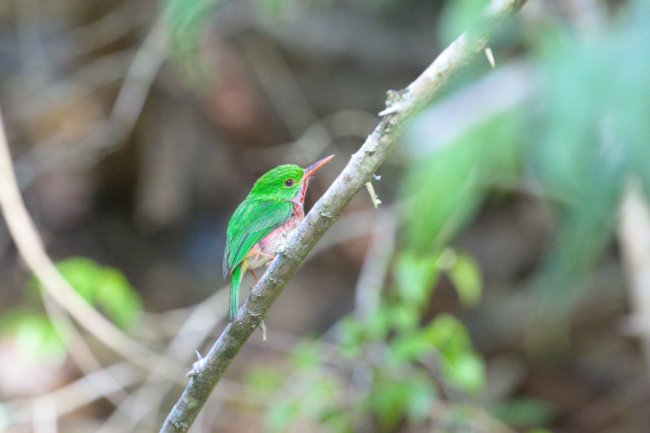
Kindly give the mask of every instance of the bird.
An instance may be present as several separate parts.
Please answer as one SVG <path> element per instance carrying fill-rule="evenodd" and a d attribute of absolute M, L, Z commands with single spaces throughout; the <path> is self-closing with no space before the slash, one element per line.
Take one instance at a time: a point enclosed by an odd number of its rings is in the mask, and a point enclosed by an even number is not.
<path fill-rule="evenodd" d="M 239 289 L 244 275 L 248 270 L 257 279 L 253 269 L 268 265 L 275 256 L 278 247 L 289 233 L 293 231 L 304 218 L 304 201 L 310 180 L 315 173 L 331 161 L 334 155 L 330 155 L 304 168 L 294 164 L 280 165 L 264 173 L 255 183 L 247 196 L 234 211 L 228 223 L 226 231 L 226 245 L 223 260 L 223 268 L 224 278 L 231 274 L 231 282 L 229 296 L 228 319 L 231 322 L 235 320 L 239 304 Z"/>

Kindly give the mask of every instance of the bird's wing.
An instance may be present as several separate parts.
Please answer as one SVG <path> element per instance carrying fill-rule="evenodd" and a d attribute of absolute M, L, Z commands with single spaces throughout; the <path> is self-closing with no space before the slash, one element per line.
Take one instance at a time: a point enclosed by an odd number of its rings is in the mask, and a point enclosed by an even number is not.
<path fill-rule="evenodd" d="M 237 207 L 228 224 L 226 246 L 223 263 L 224 278 L 238 265 L 242 262 L 252 247 L 272 231 L 286 222 L 291 218 L 293 208 L 290 202 L 265 201 L 246 199 Z"/>

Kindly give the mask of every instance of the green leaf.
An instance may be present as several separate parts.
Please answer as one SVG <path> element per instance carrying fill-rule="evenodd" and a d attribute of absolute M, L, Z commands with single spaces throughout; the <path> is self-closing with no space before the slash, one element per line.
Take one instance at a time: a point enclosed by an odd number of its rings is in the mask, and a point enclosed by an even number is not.
<path fill-rule="evenodd" d="M 163 0 L 164 15 L 169 33 L 169 44 L 171 52 L 171 56 L 179 68 L 190 87 L 196 90 L 205 92 L 205 87 L 211 84 L 214 76 L 214 69 L 210 63 L 205 61 L 205 54 L 201 49 L 204 45 L 204 39 L 207 33 L 211 9 L 218 4 L 221 0 Z"/>
<path fill-rule="evenodd" d="M 485 367 L 482 360 L 472 349 L 468 333 L 464 325 L 451 315 L 443 314 L 433 320 L 423 331 L 428 341 L 437 349 L 440 360 L 442 373 L 449 383 L 466 392 L 472 394 L 476 393 L 484 386 L 485 376 Z"/>
<path fill-rule="evenodd" d="M 439 21 L 440 36 L 443 44 L 447 45 L 456 38 L 464 31 L 475 26 L 479 21 L 482 11 L 487 4 L 487 0 L 456 0 L 445 3 L 444 9 L 440 15 Z"/>
<path fill-rule="evenodd" d="M 101 268 L 93 260 L 83 257 L 73 257 L 57 262 L 57 268 L 66 281 L 88 302 L 94 303 L 96 298 L 97 278 L 101 272 Z"/>
<path fill-rule="evenodd" d="M 389 310 L 391 326 L 395 328 L 398 332 L 403 333 L 415 330 L 418 326 L 420 321 L 420 311 L 422 310 L 422 306 L 402 303 L 397 303 L 392 305 Z"/>
<path fill-rule="evenodd" d="M 291 360 L 294 367 L 298 370 L 304 370 L 316 367 L 319 365 L 320 361 L 323 357 L 323 354 L 317 341 L 303 341 L 294 348 L 291 353 Z"/>
<path fill-rule="evenodd" d="M 472 143 L 463 143 L 456 145 L 451 145 L 430 155 L 420 156 L 419 161 L 410 166 L 403 188 L 400 217 L 404 223 L 402 227 L 407 246 L 420 254 L 426 254 L 446 244 L 457 231 L 461 227 L 472 217 L 482 200 L 482 194 L 477 182 L 479 173 L 476 168 L 479 156 Z"/>
<path fill-rule="evenodd" d="M 390 342 L 389 346 L 391 358 L 394 364 L 399 365 L 417 360 L 436 349 L 435 347 L 425 334 L 421 332 L 417 333 L 410 333 L 403 336 L 399 336 L 395 338 Z"/>
<path fill-rule="evenodd" d="M 443 357 L 442 371 L 446 379 L 453 385 L 467 393 L 474 394 L 481 390 L 485 384 L 485 366 L 483 360 L 477 355 L 472 352 L 469 351 Z"/>
<path fill-rule="evenodd" d="M 463 324 L 451 315 L 446 313 L 439 315 L 429 323 L 423 332 L 429 342 L 437 348 L 443 354 L 454 354 L 467 351 L 471 348 L 469 337 Z"/>
<path fill-rule="evenodd" d="M 431 414 L 431 410 L 437 396 L 434 384 L 430 378 L 426 377 L 419 377 L 415 376 L 411 381 L 410 386 L 410 391 L 408 399 L 406 414 L 409 421 L 412 425 L 416 425 L 424 421 Z"/>
<path fill-rule="evenodd" d="M 390 330 L 391 322 L 390 307 L 386 305 L 381 305 L 373 314 L 369 316 L 365 323 L 361 324 L 364 334 L 368 341 L 379 341 L 385 339 Z"/>
<path fill-rule="evenodd" d="M 350 315 L 340 320 L 337 324 L 337 329 L 339 337 L 339 343 L 341 354 L 348 359 L 353 359 L 360 356 L 365 340 L 364 332 L 360 323 L 354 316 Z"/>
<path fill-rule="evenodd" d="M 264 422 L 270 432 L 285 432 L 290 425 L 300 417 L 300 409 L 298 401 L 288 400 L 275 401 L 266 413 Z"/>
<path fill-rule="evenodd" d="M 264 16 L 274 17 L 276 18 L 285 14 L 294 0 L 258 0 L 254 3 L 259 13 L 260 13 Z"/>
<path fill-rule="evenodd" d="M 92 305 L 99 308 L 117 325 L 123 328 L 131 326 L 137 319 L 141 310 L 141 302 L 139 296 L 122 272 L 114 268 L 101 266 L 92 260 L 84 257 L 73 257 L 57 262 L 57 268 L 68 283 L 87 301 Z M 39 290 L 43 289 L 37 280 L 33 280 L 28 283 L 28 287 L 35 287 Z"/>
<path fill-rule="evenodd" d="M 418 253 L 425 253 L 445 247 L 453 236 L 474 216 L 485 196 L 487 189 L 492 186 L 516 186 L 521 172 L 523 152 L 523 115 L 513 111 L 500 113 L 470 129 L 453 142 L 432 144 L 427 119 L 429 112 L 425 111 L 408 129 L 404 137 L 413 156 L 401 193 L 402 199 L 399 209 L 406 244 Z"/>
<path fill-rule="evenodd" d="M 450 279 L 454 285 L 459 296 L 461 303 L 466 307 L 474 307 L 480 300 L 482 289 L 482 281 L 480 269 L 474 259 L 470 255 L 456 253 L 454 262 L 448 270 L 448 274 Z"/>
<path fill-rule="evenodd" d="M 420 255 L 408 250 L 399 254 L 395 262 L 394 270 L 394 274 L 397 287 L 401 300 L 407 303 L 422 306 L 426 305 L 438 276 L 437 256 L 431 255 Z"/>
<path fill-rule="evenodd" d="M 265 396 L 277 390 L 282 385 L 284 377 L 277 371 L 269 368 L 257 367 L 259 368 L 254 368 L 246 375 L 245 380 L 246 384 L 254 390 L 259 395 Z"/>
<path fill-rule="evenodd" d="M 95 303 L 119 326 L 123 328 L 127 328 L 135 322 L 138 317 L 141 310 L 141 301 L 135 290 L 129 283 L 125 276 L 117 269 L 107 267 L 102 269 L 97 276 L 97 291 Z"/>
<path fill-rule="evenodd" d="M 495 416 L 509 425 L 520 428 L 531 428 L 547 424 L 551 422 L 556 412 L 553 406 L 548 402 L 539 399 L 531 398 L 518 398 L 504 402 L 492 411 Z M 541 433 L 544 429 L 534 429 L 531 433 L 538 431 Z"/>
<path fill-rule="evenodd" d="M 391 380 L 387 378 L 379 378 L 373 387 L 372 393 L 369 397 L 370 408 L 376 416 L 383 431 L 393 431 L 397 424 L 405 414 L 409 399 L 410 387 L 403 380 Z"/>
<path fill-rule="evenodd" d="M 48 360 L 58 363 L 64 361 L 66 353 L 67 337 L 62 338 L 59 331 L 49 320 L 47 316 L 41 314 L 23 310 L 19 310 L 9 314 L 2 318 L 0 322 L 0 334 L 11 337 L 16 345 L 21 354 L 27 358 L 35 361 Z"/>

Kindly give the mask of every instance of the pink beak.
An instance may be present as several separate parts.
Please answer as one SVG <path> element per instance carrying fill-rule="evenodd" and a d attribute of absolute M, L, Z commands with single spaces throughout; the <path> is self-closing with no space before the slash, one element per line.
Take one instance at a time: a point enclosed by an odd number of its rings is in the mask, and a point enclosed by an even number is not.
<path fill-rule="evenodd" d="M 334 158 L 334 155 L 330 155 L 316 162 L 305 168 L 304 177 L 304 179 L 311 177 L 314 173 L 327 164 Z"/>

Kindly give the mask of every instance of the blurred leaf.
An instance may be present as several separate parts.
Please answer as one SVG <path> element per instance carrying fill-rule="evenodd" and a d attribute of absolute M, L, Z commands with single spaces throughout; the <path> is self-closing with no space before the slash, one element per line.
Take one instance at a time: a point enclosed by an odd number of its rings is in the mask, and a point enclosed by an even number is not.
<path fill-rule="evenodd" d="M 344 357 L 352 359 L 361 355 L 363 345 L 365 341 L 364 333 L 359 322 L 355 317 L 350 315 L 342 319 L 337 323 L 337 327 L 339 338 L 339 342 L 341 353 Z"/>
<path fill-rule="evenodd" d="M 46 359 L 51 361 L 62 362 L 66 354 L 66 341 L 61 339 L 59 332 L 45 315 L 24 310 L 17 310 L 4 316 L 0 322 L 0 334 L 11 337 L 19 352 L 29 359 L 37 361 Z"/>
<path fill-rule="evenodd" d="M 457 291 L 461 302 L 466 307 L 474 307 L 479 301 L 481 296 L 482 286 L 481 274 L 478 265 L 470 255 L 456 253 L 454 262 L 448 270 L 449 277 Z"/>
<path fill-rule="evenodd" d="M 258 367 L 260 368 L 253 368 L 246 376 L 245 380 L 247 385 L 251 387 L 256 393 L 264 396 L 277 390 L 282 384 L 284 378 L 278 371 L 268 368 Z"/>
<path fill-rule="evenodd" d="M 371 409 L 375 414 L 383 431 L 394 431 L 396 425 L 406 416 L 411 423 L 419 423 L 429 415 L 436 396 L 435 387 L 432 381 L 420 374 L 402 374 L 398 377 L 392 378 L 381 376 L 377 379 L 373 387 L 369 402 Z"/>
<path fill-rule="evenodd" d="M 390 330 L 391 324 L 391 307 L 383 303 L 374 314 L 370 315 L 366 321 L 361 325 L 368 341 L 377 341 L 385 339 Z"/>
<path fill-rule="evenodd" d="M 443 356 L 442 371 L 449 383 L 469 394 L 475 394 L 483 388 L 485 384 L 485 366 L 481 357 L 470 351 Z"/>
<path fill-rule="evenodd" d="M 479 20 L 483 9 L 488 4 L 488 0 L 456 0 L 445 2 L 445 6 L 438 20 L 442 45 L 447 45 L 460 35 L 461 33 L 469 28 L 474 28 Z"/>
<path fill-rule="evenodd" d="M 650 78 L 643 71 L 650 69 L 650 51 L 637 49 L 650 37 L 650 19 L 648 14 L 620 16 L 619 23 L 587 37 L 579 37 L 563 28 L 550 32 L 541 39 L 538 55 L 541 77 L 539 124 L 531 142 L 528 156 L 535 174 L 545 192 L 558 199 L 556 210 L 558 225 L 553 244 L 545 259 L 537 286 L 542 299 L 531 330 L 543 339 L 562 332 L 547 330 L 551 326 L 568 323 L 567 316 L 577 296 L 576 288 L 595 266 L 613 237 L 619 202 L 623 186 L 628 179 L 639 177 L 648 185 L 650 160 L 647 139 L 650 134 L 650 98 Z"/>
<path fill-rule="evenodd" d="M 420 316 L 419 312 L 421 308 L 401 303 L 397 303 L 391 306 L 390 311 L 390 322 L 396 330 L 403 333 L 414 330 L 418 327 L 420 320 Z"/>
<path fill-rule="evenodd" d="M 141 301 L 136 291 L 129 283 L 125 276 L 119 270 L 112 268 L 106 267 L 101 269 L 101 271 L 98 276 L 97 287 L 97 293 L 95 302 L 106 314 L 110 318 L 120 327 L 126 328 L 135 322 L 138 317 L 141 310 Z"/>
<path fill-rule="evenodd" d="M 549 403 L 542 400 L 530 398 L 518 398 L 501 403 L 492 413 L 503 422 L 518 428 L 531 428 L 536 426 L 545 425 L 551 422 L 555 413 L 553 406 Z M 537 432 L 542 433 L 545 429 L 535 429 L 529 433 Z"/>
<path fill-rule="evenodd" d="M 340 397 L 342 386 L 337 377 L 326 372 L 320 372 L 320 374 L 309 386 L 307 392 L 301 396 L 302 413 L 306 414 L 312 419 L 316 420 L 321 419 L 323 415 Z"/>
<path fill-rule="evenodd" d="M 445 244 L 469 219 L 473 215 L 481 201 L 481 195 L 476 181 L 477 175 L 476 167 L 478 156 L 470 142 L 457 145 L 452 145 L 430 155 L 424 156 L 409 169 L 405 182 L 401 212 L 406 244 L 418 253 L 424 254 Z"/>
<path fill-rule="evenodd" d="M 210 10 L 218 4 L 221 0 L 163 0 L 163 11 L 169 32 L 169 43 L 172 57 L 183 73 L 190 87 L 201 90 L 207 85 L 211 83 L 214 72 L 209 63 L 205 61 L 205 55 L 201 49 L 204 44 L 203 38 L 205 37 L 211 15 Z"/>
<path fill-rule="evenodd" d="M 397 424 L 401 419 L 407 408 L 410 395 L 410 386 L 402 380 L 391 380 L 385 377 L 379 377 L 373 387 L 373 391 L 369 398 L 370 408 L 377 417 L 379 423 L 383 431 L 393 431 Z"/>
<path fill-rule="evenodd" d="M 449 383 L 470 394 L 476 393 L 484 386 L 485 376 L 485 367 L 481 358 L 472 350 L 471 343 L 465 326 L 450 314 L 441 314 L 433 320 L 423 331 L 427 339 L 438 351 L 442 372 Z"/>
<path fill-rule="evenodd" d="M 266 17 L 276 18 L 284 16 L 298 8 L 304 8 L 306 7 L 314 9 L 322 9 L 331 6 L 332 0 L 302 0 L 298 1 L 294 0 L 256 0 L 255 5 L 261 14 Z"/>
<path fill-rule="evenodd" d="M 440 350 L 444 354 L 453 354 L 467 351 L 470 347 L 470 340 L 464 325 L 454 317 L 452 315 L 444 313 L 439 315 L 431 321 L 423 331 L 428 341 Z"/>
<path fill-rule="evenodd" d="M 433 382 L 429 379 L 425 377 L 413 377 L 410 388 L 406 413 L 408 419 L 411 424 L 416 425 L 425 420 L 430 414 L 437 395 L 435 389 Z"/>
<path fill-rule="evenodd" d="M 89 303 L 99 308 L 118 326 L 126 328 L 134 323 L 141 310 L 141 301 L 136 291 L 130 284 L 121 271 L 110 267 L 103 267 L 92 260 L 84 257 L 72 257 L 56 263 L 57 268 L 62 275 L 77 292 Z M 41 290 L 40 284 L 35 278 L 27 284 Z"/>
<path fill-rule="evenodd" d="M 291 353 L 291 360 L 294 367 L 299 370 L 303 370 L 316 367 L 323 357 L 324 356 L 317 342 L 313 341 L 303 341 L 294 348 Z"/>
<path fill-rule="evenodd" d="M 268 16 L 275 17 L 282 15 L 288 9 L 290 4 L 293 3 L 293 0 L 255 0 L 255 5 L 261 13 Z"/>
<path fill-rule="evenodd" d="M 442 248 L 473 216 L 483 200 L 488 187 L 502 184 L 516 185 L 521 172 L 523 116 L 513 111 L 498 114 L 468 131 L 452 143 L 444 143 L 442 148 L 431 148 L 426 123 L 426 110 L 418 121 L 411 127 L 405 137 L 418 156 L 410 165 L 402 189 L 400 212 L 406 244 L 419 254 Z M 421 155 L 422 149 L 433 149 L 429 154 Z"/>
<path fill-rule="evenodd" d="M 352 408 L 346 406 L 346 410 L 341 410 L 337 408 L 329 408 L 324 411 L 323 412 L 319 421 L 320 423 L 329 428 L 329 431 L 339 433 L 353 433 L 354 431 L 351 420 L 352 416 Z"/>
<path fill-rule="evenodd" d="M 396 258 L 395 263 L 394 274 L 398 291 L 402 300 L 407 303 L 423 306 L 426 304 L 438 275 L 437 256 L 431 255 L 424 255 L 422 256 L 410 251 L 403 251 Z"/>
<path fill-rule="evenodd" d="M 429 353 L 437 349 L 432 343 L 422 332 L 417 333 L 410 333 L 402 336 L 398 336 L 391 341 L 389 346 L 391 359 L 395 364 L 400 365 L 407 362 L 411 362 L 419 359 L 428 353 Z"/>
<path fill-rule="evenodd" d="M 290 425 L 300 416 L 300 412 L 299 401 L 293 400 L 284 400 L 280 401 L 274 401 L 271 405 L 265 416 L 265 424 L 270 432 L 285 432 Z"/>
<path fill-rule="evenodd" d="M 61 274 L 70 285 L 87 301 L 91 303 L 95 301 L 97 277 L 101 271 L 99 266 L 93 261 L 87 258 L 81 257 L 72 257 L 56 263 L 57 268 Z"/>

